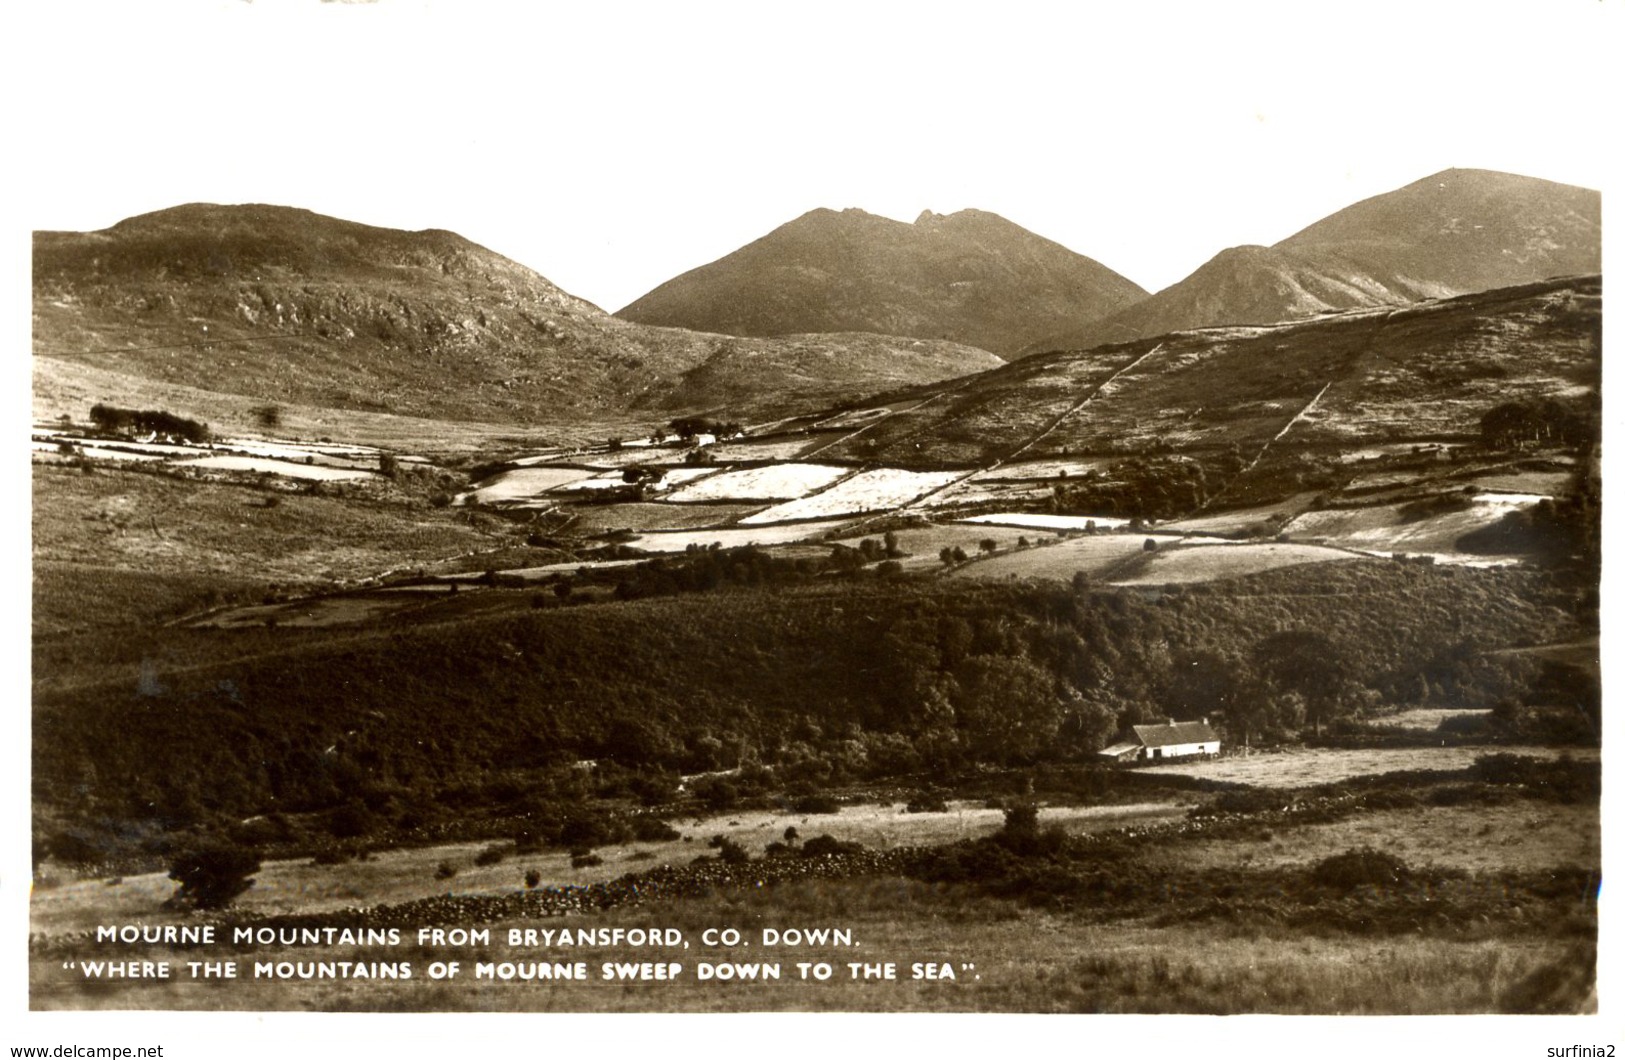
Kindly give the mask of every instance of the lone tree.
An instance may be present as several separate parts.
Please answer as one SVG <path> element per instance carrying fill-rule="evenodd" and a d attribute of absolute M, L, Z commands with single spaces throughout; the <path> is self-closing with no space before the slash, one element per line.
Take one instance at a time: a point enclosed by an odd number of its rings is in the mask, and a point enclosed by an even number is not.
<path fill-rule="evenodd" d="M 254 884 L 253 874 L 262 867 L 257 851 L 218 838 L 203 840 L 180 852 L 171 862 L 169 878 L 180 882 L 180 887 L 170 901 L 174 906 L 202 910 L 222 909 Z"/>

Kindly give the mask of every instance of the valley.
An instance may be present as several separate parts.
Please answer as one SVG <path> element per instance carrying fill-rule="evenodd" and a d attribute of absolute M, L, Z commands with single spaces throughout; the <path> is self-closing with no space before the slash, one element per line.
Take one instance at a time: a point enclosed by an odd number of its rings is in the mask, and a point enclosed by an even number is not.
<path fill-rule="evenodd" d="M 542 983 L 263 980 L 229 996 L 252 1010 L 844 1010 L 1178 1012 L 1571 1012 L 1595 1010 L 1601 701 L 1599 649 L 1601 277 L 1563 275 L 1468 292 L 1425 285 L 1305 319 L 1186 327 L 1075 349 L 843 330 L 751 339 L 619 320 L 451 233 L 392 233 L 280 208 L 181 207 L 88 234 L 40 234 L 33 403 L 33 1006 L 40 1008 L 217 1008 L 225 995 L 208 982 L 92 981 L 59 974 L 65 959 L 186 960 L 184 946 L 91 944 L 98 923 L 440 927 L 672 926 L 850 926 L 870 955 L 979 970 L 981 979 L 805 987 Z M 325 962 L 468 960 L 469 952 L 423 944 L 323 950 Z M 1114 756 L 1179 725 L 1212 732 L 1223 753 Z M 884 230 L 901 243 L 964 226 L 1014 239 L 1001 218 L 955 215 Z M 607 946 L 547 954 L 491 943 L 477 960 L 644 960 Z M 252 950 L 254 961 L 310 961 L 312 953 L 281 943 Z M 839 963 L 852 955 L 811 943 L 782 959 Z M 706 946 L 683 963 L 741 958 Z"/>

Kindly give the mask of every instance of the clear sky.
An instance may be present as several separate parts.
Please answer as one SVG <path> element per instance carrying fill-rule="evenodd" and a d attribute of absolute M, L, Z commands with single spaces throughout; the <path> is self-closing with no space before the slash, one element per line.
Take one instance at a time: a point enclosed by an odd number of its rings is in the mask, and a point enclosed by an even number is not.
<path fill-rule="evenodd" d="M 17 42 L 23 144 L 12 190 L 30 228 L 97 229 L 131 215 L 190 201 L 278 203 L 394 228 L 449 228 L 533 268 L 568 290 L 614 310 L 677 273 L 715 259 L 814 207 L 857 207 L 903 220 L 970 207 L 994 211 L 1157 290 L 1182 278 L 1226 245 L 1275 242 L 1338 208 L 1452 166 L 1492 168 L 1600 188 L 1618 123 L 1599 121 L 1617 90 L 1623 12 L 1617 0 L 1444 3 L 649 3 L 337 3 L 224 0 L 92 4 L 57 1 L 33 9 Z"/>

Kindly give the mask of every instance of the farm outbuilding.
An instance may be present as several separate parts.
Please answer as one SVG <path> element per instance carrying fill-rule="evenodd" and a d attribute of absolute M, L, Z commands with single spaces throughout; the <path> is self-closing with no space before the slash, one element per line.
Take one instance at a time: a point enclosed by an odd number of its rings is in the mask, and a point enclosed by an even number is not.
<path fill-rule="evenodd" d="M 1180 722 L 1169 719 L 1166 723 L 1134 725 L 1122 739 L 1097 753 L 1102 757 L 1121 762 L 1146 761 L 1219 754 L 1221 739 L 1204 718 L 1200 721 Z"/>

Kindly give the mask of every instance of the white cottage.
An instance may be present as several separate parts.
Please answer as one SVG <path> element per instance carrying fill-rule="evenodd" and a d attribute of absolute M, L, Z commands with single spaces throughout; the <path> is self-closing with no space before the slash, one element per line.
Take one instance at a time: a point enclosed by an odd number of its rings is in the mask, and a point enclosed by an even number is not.
<path fill-rule="evenodd" d="M 1218 754 L 1220 750 L 1220 738 L 1204 719 L 1199 721 L 1179 722 L 1170 719 L 1164 723 L 1132 726 L 1128 735 L 1122 740 L 1099 752 L 1099 756 L 1121 762 L 1137 762 Z"/>

